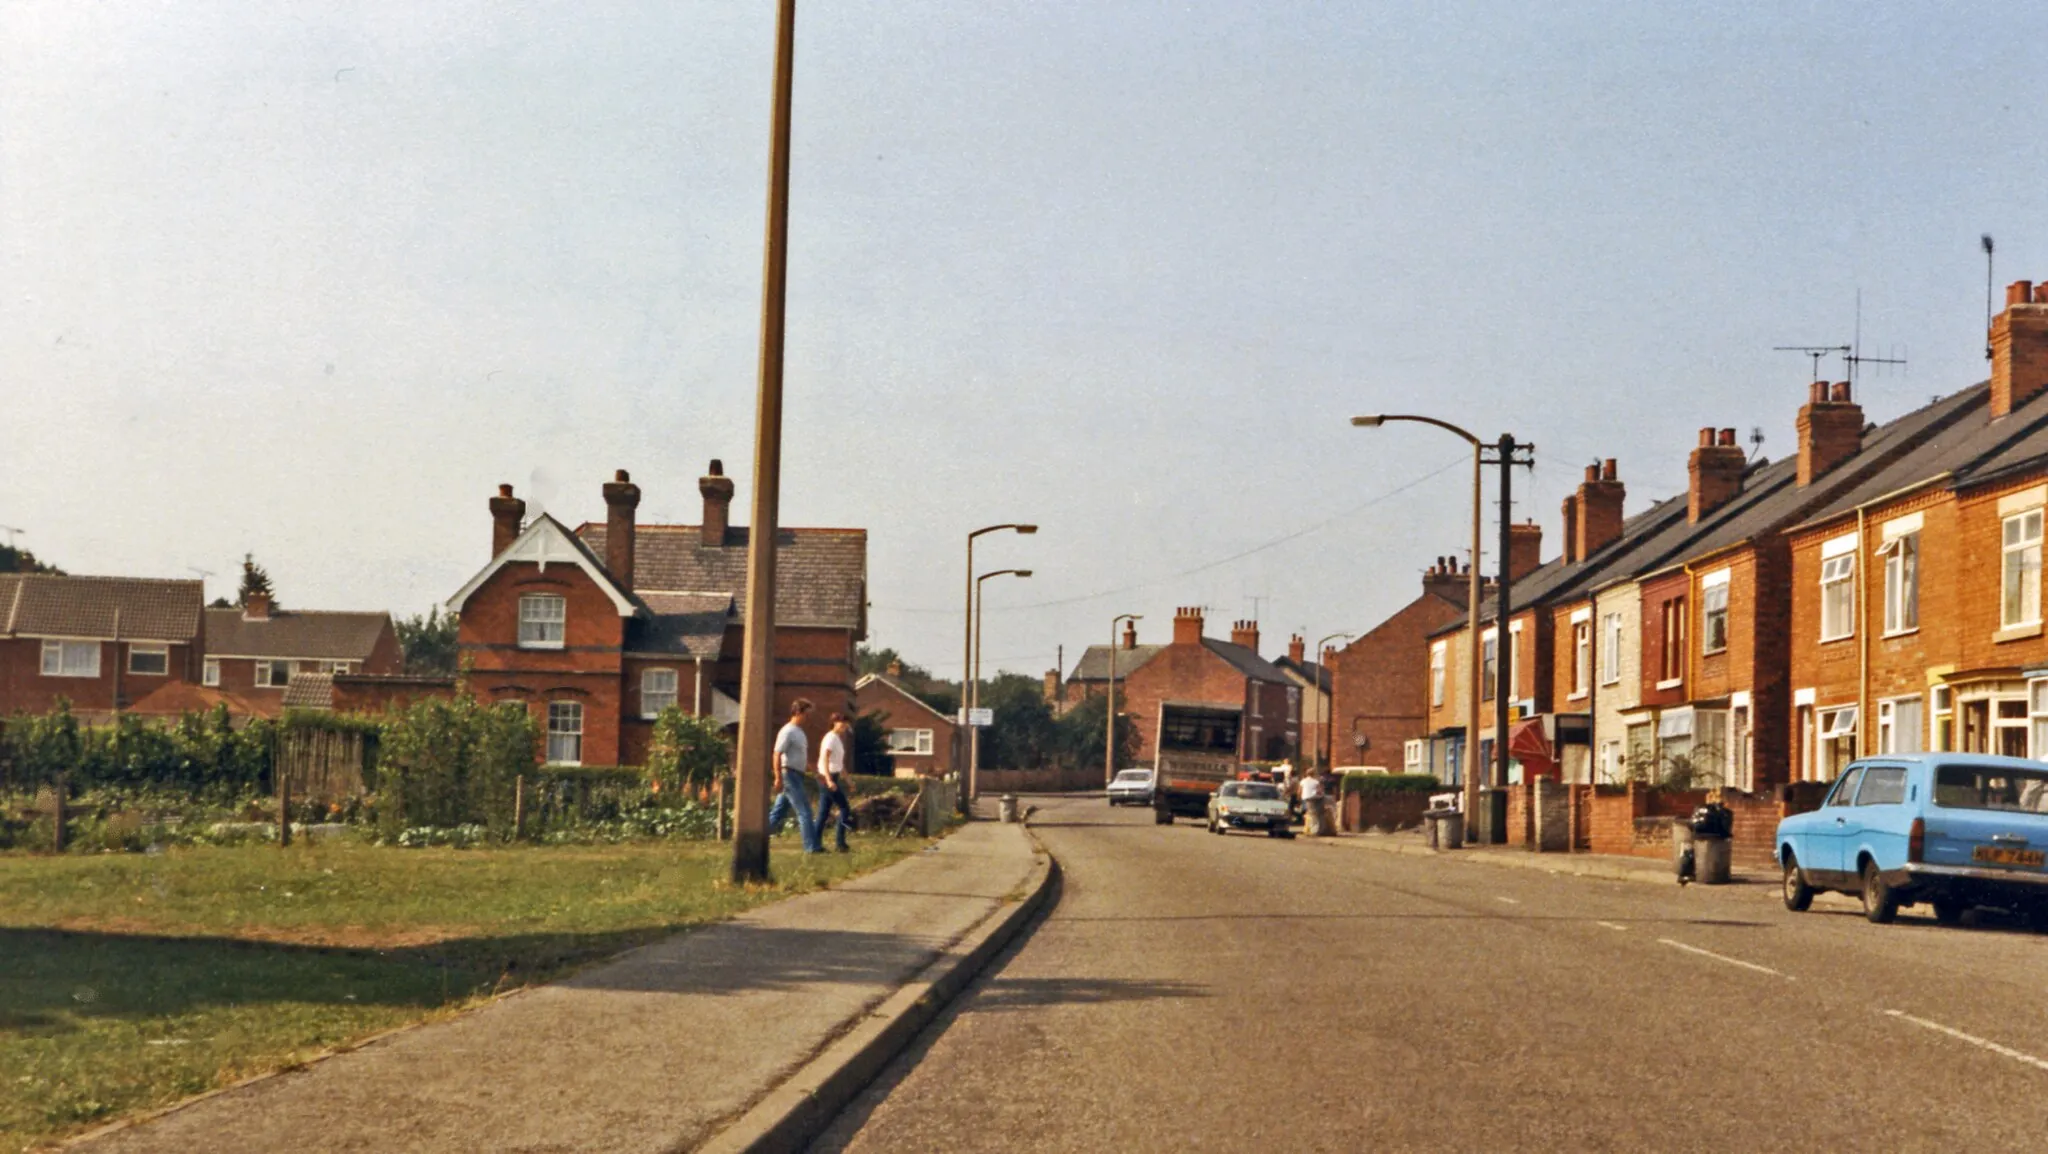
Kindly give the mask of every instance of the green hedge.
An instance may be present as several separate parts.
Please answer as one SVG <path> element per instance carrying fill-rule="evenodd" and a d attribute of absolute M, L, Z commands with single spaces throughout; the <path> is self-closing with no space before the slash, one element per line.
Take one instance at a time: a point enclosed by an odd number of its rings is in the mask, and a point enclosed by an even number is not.
<path fill-rule="evenodd" d="M 1375 774 L 1350 773 L 1342 775 L 1341 792 L 1345 794 L 1360 794 L 1364 795 L 1438 792 L 1443 788 L 1438 777 L 1426 774 Z"/>

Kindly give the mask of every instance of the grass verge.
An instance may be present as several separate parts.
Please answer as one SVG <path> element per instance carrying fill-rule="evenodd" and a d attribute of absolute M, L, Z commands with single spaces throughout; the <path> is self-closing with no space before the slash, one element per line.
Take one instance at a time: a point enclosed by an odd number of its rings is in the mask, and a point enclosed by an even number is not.
<path fill-rule="evenodd" d="M 405 850 L 350 843 L 186 849 L 161 853 L 51 857 L 0 854 L 0 1150 L 14 1150 L 297 1062 L 380 1031 L 453 1013 L 495 993 L 558 977 L 585 962 L 878 867 L 925 846 L 923 841 L 857 834 L 853 854 L 806 857 L 778 838 L 773 886 L 740 888 L 726 884 L 731 849 L 719 842 L 667 841 L 591 846 Z"/>

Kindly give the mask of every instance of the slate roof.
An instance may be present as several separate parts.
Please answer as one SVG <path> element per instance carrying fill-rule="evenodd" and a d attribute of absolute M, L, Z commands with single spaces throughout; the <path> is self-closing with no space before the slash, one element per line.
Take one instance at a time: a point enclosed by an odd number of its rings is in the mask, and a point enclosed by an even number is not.
<path fill-rule="evenodd" d="M 783 528 L 778 534 L 776 615 L 778 625 L 816 626 L 865 632 L 866 530 L 854 529 Z M 735 619 L 744 619 L 748 528 L 729 528 L 722 546 L 703 546 L 699 526 L 641 525 L 636 528 L 634 592 L 644 600 L 648 595 L 666 593 L 725 594 L 733 599 Z M 576 530 L 576 536 L 598 558 L 606 554 L 606 525 L 587 522 Z"/>
<path fill-rule="evenodd" d="M 1203 645 L 1221 657 L 1249 679 L 1273 683 L 1292 684 L 1292 680 L 1281 670 L 1249 648 L 1231 642 L 1204 637 Z"/>
<path fill-rule="evenodd" d="M 114 639 L 117 614 L 120 639 L 191 643 L 199 637 L 204 602 L 200 581 L 117 577 L 64 576 L 45 574 L 0 574 L 0 634 Z"/>
<path fill-rule="evenodd" d="M 247 620 L 240 608 L 206 610 L 206 655 L 213 657 L 241 657 L 346 660 L 368 660 L 384 631 L 392 626 L 389 614 L 384 612 L 274 611 L 267 619 Z"/>
<path fill-rule="evenodd" d="M 1297 663 L 1290 657 L 1282 657 L 1274 660 L 1272 664 L 1284 672 L 1291 671 L 1298 672 L 1303 680 L 1326 692 L 1331 688 L 1330 671 L 1320 663 L 1306 660 Z"/>
<path fill-rule="evenodd" d="M 1088 646 L 1075 665 L 1070 680 L 1103 682 L 1108 679 L 1111 666 L 1111 647 L 1104 645 Z M 1146 664 L 1165 647 L 1161 645 L 1140 645 L 1127 649 L 1119 645 L 1113 651 L 1116 655 L 1114 663 L 1115 676 L 1121 680 Z"/>

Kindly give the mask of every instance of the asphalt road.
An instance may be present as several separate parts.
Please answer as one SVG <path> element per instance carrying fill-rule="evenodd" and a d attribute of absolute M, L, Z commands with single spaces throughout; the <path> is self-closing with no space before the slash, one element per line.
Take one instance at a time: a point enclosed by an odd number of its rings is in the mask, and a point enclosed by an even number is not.
<path fill-rule="evenodd" d="M 1065 872 L 1051 911 L 813 1145 L 819 1151 L 1069 1151 L 1197 1149 L 1990 1150 L 2037 1148 L 2048 1136 L 2048 936 L 1995 924 L 1943 929 L 1917 908 L 1889 927 L 1868 924 L 1847 900 L 1823 898 L 1805 915 L 1784 911 L 1772 886 L 1667 888 L 1376 852 L 1349 842 L 1213 836 L 1185 822 L 1158 828 L 1144 812 L 1079 797 L 1040 800 L 1033 827 Z"/>

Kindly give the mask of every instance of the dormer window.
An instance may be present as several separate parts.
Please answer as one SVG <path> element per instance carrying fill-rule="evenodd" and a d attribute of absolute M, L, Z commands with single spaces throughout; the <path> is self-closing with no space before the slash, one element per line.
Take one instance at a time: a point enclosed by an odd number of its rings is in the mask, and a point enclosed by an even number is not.
<path fill-rule="evenodd" d="M 522 648 L 539 648 L 558 649 L 563 647 L 566 615 L 566 601 L 563 596 L 554 594 L 529 594 L 520 596 L 518 645 Z"/>

